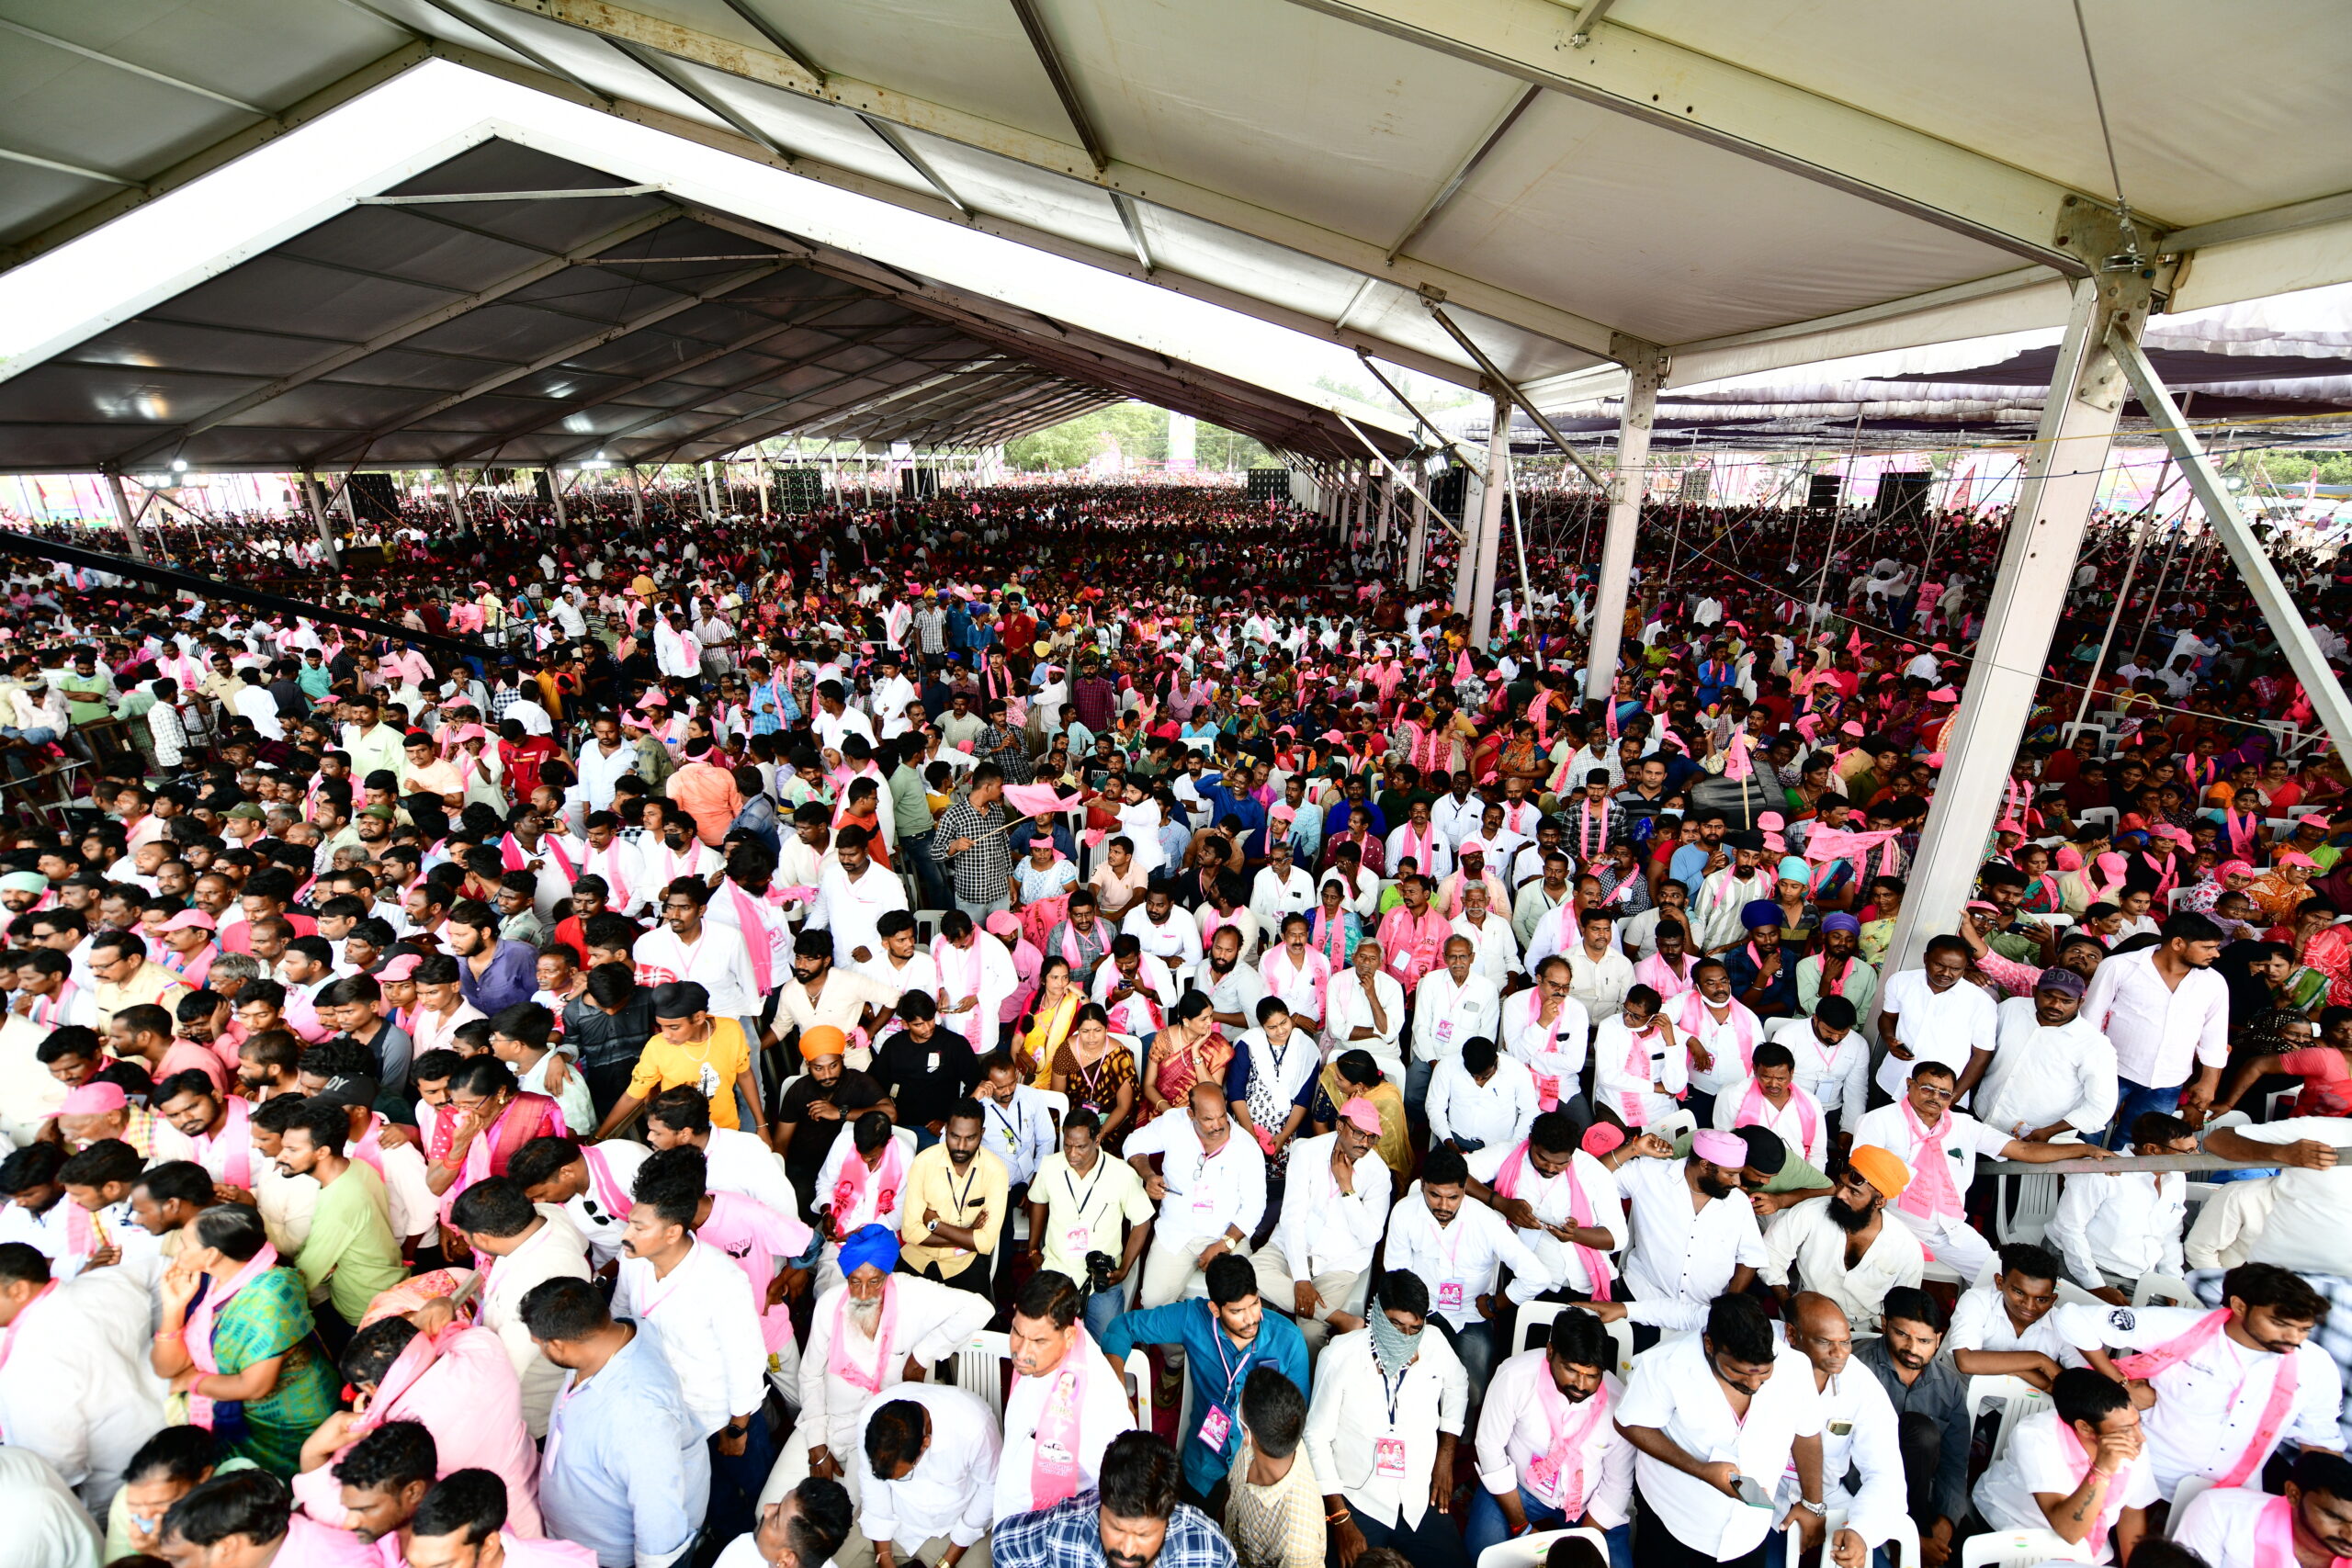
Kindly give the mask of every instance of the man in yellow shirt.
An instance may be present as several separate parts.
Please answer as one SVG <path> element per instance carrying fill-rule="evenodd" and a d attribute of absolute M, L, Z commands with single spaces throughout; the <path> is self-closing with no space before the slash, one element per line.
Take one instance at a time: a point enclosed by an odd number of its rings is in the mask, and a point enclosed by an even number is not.
<path fill-rule="evenodd" d="M 989 1296 L 993 1256 L 1009 1215 L 1009 1171 L 998 1156 L 983 1148 L 985 1114 L 976 1100 L 966 1097 L 950 1109 L 940 1143 L 916 1155 L 909 1168 L 901 1215 L 902 1267 L 910 1272 Z"/>
<path fill-rule="evenodd" d="M 612 1136 L 629 1121 L 642 1102 L 670 1087 L 694 1087 L 708 1100 L 713 1124 L 732 1130 L 741 1128 L 736 1089 L 755 1120 L 752 1130 L 765 1141 L 770 1134 L 762 1117 L 758 1089 L 752 1078 L 751 1052 L 742 1027 L 735 1018 L 711 1015 L 707 990 L 697 982 L 679 981 L 654 987 L 650 999 L 659 1032 L 642 1049 L 627 1089 L 594 1134 L 597 1141 Z"/>

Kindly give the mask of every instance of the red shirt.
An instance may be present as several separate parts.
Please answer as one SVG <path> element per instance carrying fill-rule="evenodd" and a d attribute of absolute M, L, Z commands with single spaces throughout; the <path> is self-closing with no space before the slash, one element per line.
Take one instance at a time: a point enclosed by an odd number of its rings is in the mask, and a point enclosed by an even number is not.
<path fill-rule="evenodd" d="M 502 739 L 499 743 L 499 754 L 505 772 L 506 789 L 510 799 L 526 802 L 537 786 L 543 762 L 559 750 L 550 736 L 528 736 L 520 745 Z"/>

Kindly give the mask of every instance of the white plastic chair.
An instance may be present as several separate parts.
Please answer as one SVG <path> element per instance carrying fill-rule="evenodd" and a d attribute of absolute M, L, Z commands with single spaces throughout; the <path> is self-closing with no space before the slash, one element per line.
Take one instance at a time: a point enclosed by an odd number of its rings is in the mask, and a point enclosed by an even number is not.
<path fill-rule="evenodd" d="M 2001 1177 L 1996 1212 L 1997 1236 L 2003 1245 L 2041 1242 L 2058 1205 L 2062 1179 L 2053 1175 L 2030 1174 Z"/>
<path fill-rule="evenodd" d="M 1057 1134 L 1069 1111 L 1069 1097 L 1065 1091 L 1037 1090 L 1036 1094 L 1046 1106 Z"/>
<path fill-rule="evenodd" d="M 2052 1397 L 2020 1378 L 2010 1375 L 1981 1375 L 1969 1378 L 1966 1387 L 1966 1402 L 1970 1423 L 1973 1425 L 1986 1404 L 1997 1400 L 2002 1404 L 1991 1458 L 1996 1461 L 2004 1452 L 2012 1431 L 2018 1420 L 2050 1406 Z"/>
<path fill-rule="evenodd" d="M 1609 1551 L 1605 1534 L 1588 1526 L 1536 1532 L 1496 1543 L 1482 1551 L 1475 1568 L 1535 1568 L 1544 1561 L 1553 1543 L 1563 1539 L 1584 1538 L 1606 1559 Z"/>
<path fill-rule="evenodd" d="M 2201 1304 L 2186 1281 L 2174 1276 L 2150 1272 L 2141 1277 L 2135 1284 L 2132 1298 L 2133 1306 L 2173 1304 L 2198 1309 Z M 2177 1509 L 2179 1500 L 2176 1496 L 2175 1505 Z"/>
<path fill-rule="evenodd" d="M 911 1159 L 918 1151 L 918 1137 L 914 1129 L 901 1126 L 893 1128 L 893 1136 L 902 1145 L 909 1158 Z M 845 1125 L 844 1132 L 848 1131 Z"/>
<path fill-rule="evenodd" d="M 1136 1098 L 1140 1102 L 1141 1091 L 1140 1087 L 1147 1066 L 1147 1044 L 1137 1036 L 1114 1032 L 1110 1035 L 1112 1042 L 1125 1043 L 1134 1060 L 1137 1083 Z"/>
<path fill-rule="evenodd" d="M 2301 1091 L 2298 1089 L 2289 1089 L 2276 1091 L 2266 1099 L 2263 1120 L 2266 1123 L 2286 1119 L 2292 1115 L 2294 1103 Z"/>
<path fill-rule="evenodd" d="M 1887 1544 L 1894 1548 L 1899 1568 L 1922 1568 L 1922 1559 L 1917 1525 L 1906 1517 L 1901 1517 Z M 1792 1509 L 1790 1522 L 1786 1527 L 1787 1568 L 1795 1568 L 1805 1561 L 1800 1552 L 1798 1529 Z M 1827 1510 L 1825 1520 L 1824 1542 L 1828 1542 L 1849 1521 L 1849 1509 L 1840 1506 L 1832 1506 Z M 1822 1568 L 1826 1568 L 1826 1554 L 1824 1551 Z"/>
<path fill-rule="evenodd" d="M 1694 1112 L 1686 1108 L 1680 1108 L 1642 1129 L 1643 1132 L 1654 1134 L 1670 1143 L 1684 1134 L 1694 1134 L 1697 1129 L 1697 1120 Z"/>
<path fill-rule="evenodd" d="M 1547 1343 L 1551 1325 L 1560 1314 L 1567 1309 L 1568 1303 L 1533 1302 L 1520 1306 L 1518 1315 L 1519 1350 L 1522 1351 Z"/>
<path fill-rule="evenodd" d="M 2177 1484 L 2166 1520 L 2166 1539 L 2176 1539 L 2189 1505 L 2196 1497 L 2212 1487 L 2215 1479 L 2209 1476 L 2186 1476 Z"/>
<path fill-rule="evenodd" d="M 2089 1551 L 2086 1544 L 2069 1543 L 2051 1529 L 1993 1531 L 1972 1538 L 1962 1547 L 1962 1568 L 2036 1568 L 2040 1564 L 2053 1561 L 2091 1562 Z"/>
<path fill-rule="evenodd" d="M 940 922 L 944 919 L 946 910 L 918 908 L 911 911 L 918 945 L 926 951 L 936 938 Z"/>
<path fill-rule="evenodd" d="M 1146 1430 L 1151 1429 L 1154 1398 L 1154 1374 L 1147 1351 L 1139 1347 L 1129 1349 L 1124 1364 L 1130 1402 L 1139 1426 Z"/>
<path fill-rule="evenodd" d="M 2118 808 L 2112 807 L 2087 807 L 2078 814 L 2078 821 L 2085 823 L 2097 822 L 2111 829 L 2115 826 L 2119 815 Z"/>
<path fill-rule="evenodd" d="M 1010 1361 L 1009 1334 L 983 1331 L 976 1335 L 956 1352 L 954 1363 L 955 1384 L 979 1399 L 1001 1422 L 1004 1400 L 1003 1365 Z"/>

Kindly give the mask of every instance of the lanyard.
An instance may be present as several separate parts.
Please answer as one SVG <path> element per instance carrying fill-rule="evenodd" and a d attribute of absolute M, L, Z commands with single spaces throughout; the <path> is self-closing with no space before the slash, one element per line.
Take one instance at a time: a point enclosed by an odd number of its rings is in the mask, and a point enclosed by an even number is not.
<path fill-rule="evenodd" d="M 991 1098 L 982 1097 L 982 1104 L 987 1110 L 991 1120 L 997 1123 L 1004 1135 L 1008 1147 L 1017 1150 L 1021 1145 L 1020 1134 L 1022 1119 L 1018 1116 L 1008 1116 Z"/>
<path fill-rule="evenodd" d="M 1238 1363 L 1233 1362 L 1228 1353 L 1229 1340 L 1217 1318 L 1215 1304 L 1203 1303 L 1209 1315 L 1210 1337 L 1217 1350 L 1224 1379 L 1224 1392 L 1217 1403 L 1222 1405 L 1232 1401 L 1235 1385 L 1249 1368 L 1254 1357 L 1257 1346 L 1254 1340 L 1249 1348 L 1241 1352 Z"/>

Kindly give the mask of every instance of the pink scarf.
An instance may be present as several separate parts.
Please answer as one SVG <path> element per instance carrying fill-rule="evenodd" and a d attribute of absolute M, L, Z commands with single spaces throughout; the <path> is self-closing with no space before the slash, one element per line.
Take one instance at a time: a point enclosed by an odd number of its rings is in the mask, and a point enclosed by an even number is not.
<path fill-rule="evenodd" d="M 1047 1508 L 1076 1495 L 1080 1482 L 1081 1420 L 1085 1390 L 1101 1352 L 1081 1325 L 1075 1341 L 1053 1374 L 1053 1386 L 1048 1390 L 1033 1436 L 1030 1503 L 1033 1508 Z"/>
<path fill-rule="evenodd" d="M 857 1212 L 870 1179 L 877 1184 L 873 1215 L 877 1223 L 895 1207 L 907 1173 L 907 1159 L 899 1140 L 893 1135 L 885 1141 L 880 1167 L 869 1167 L 863 1154 L 854 1148 L 843 1160 L 832 1191 L 831 1211 L 836 1231 L 844 1235 L 857 1227 L 847 1225 L 846 1217 Z"/>
<path fill-rule="evenodd" d="M 1749 1125 L 1770 1126 L 1768 1102 L 1752 1077 L 1735 1118 L 1735 1128 Z M 1791 1100 L 1798 1111 L 1804 1152 L 1809 1159 L 1819 1132 L 1819 1112 L 1813 1101 L 1801 1090 L 1792 1087 Z"/>
<path fill-rule="evenodd" d="M 216 1149 L 222 1151 L 215 1179 L 230 1186 L 249 1190 L 252 1186 L 252 1151 L 249 1102 L 233 1096 L 224 1101 L 224 1121 L 219 1133 L 198 1134 L 193 1141 L 198 1161 L 212 1168 L 210 1157 Z"/>
<path fill-rule="evenodd" d="M 1942 1142 L 1954 1124 L 1949 1111 L 1932 1134 L 1919 1119 L 1907 1099 L 1897 1100 L 1911 1132 L 1919 1141 L 1913 1163 L 1914 1178 L 1898 1200 L 1897 1208 L 1928 1220 L 1962 1213 L 1961 1201 L 1946 1162 Z"/>
<path fill-rule="evenodd" d="M 524 869 L 532 854 L 523 849 L 511 832 L 502 837 L 501 847 L 503 870 L 512 872 Z M 541 840 L 541 852 L 552 857 L 568 881 L 577 881 L 577 871 L 553 834 L 543 834 Z"/>
<path fill-rule="evenodd" d="M 2221 1489 L 2240 1486 L 2259 1470 L 2289 1421 L 2298 1384 L 2299 1355 L 2291 1352 L 2283 1357 L 2249 1445 L 2229 1472 L 2214 1484 Z M 2154 1348 L 2114 1359 L 2114 1365 L 2129 1379 L 2150 1380 L 2188 1358 L 2221 1334 L 2231 1315 L 2225 1306 L 2208 1314 L 2179 1337 Z"/>
<path fill-rule="evenodd" d="M 2124 1476 L 2120 1473 L 2112 1478 L 2102 1495 L 2099 1511 L 2092 1522 L 2085 1541 L 2094 1560 L 2103 1554 L 2112 1520 L 2119 1515 L 2122 1505 Z M 2079 1488 L 2092 1469 L 2092 1459 L 2070 1423 L 2060 1417 L 2059 1429 L 2065 1440 L 2063 1451 L 2075 1487 Z"/>
<path fill-rule="evenodd" d="M 613 1175 L 606 1158 L 595 1145 L 583 1143 L 579 1145 L 594 1190 L 606 1214 L 625 1219 L 633 1206 L 633 1200 L 628 1190 Z"/>
<path fill-rule="evenodd" d="M 184 1346 L 193 1364 L 206 1375 L 218 1375 L 220 1371 L 210 1342 L 216 1315 L 242 1289 L 278 1264 L 278 1254 L 274 1246 L 266 1242 L 256 1254 L 224 1281 L 211 1277 L 209 1290 L 191 1310 L 185 1325 Z M 216 1401 L 193 1392 L 188 1394 L 189 1424 L 211 1428 Z"/>
<path fill-rule="evenodd" d="M 1674 1021 L 1695 1039 L 1708 1032 L 1702 1024 L 1731 1029 L 1734 1043 L 1738 1052 L 1743 1073 L 1753 1075 L 1753 1054 L 1757 1043 L 1753 1017 L 1734 997 L 1727 1017 L 1717 1021 L 1704 996 L 1694 987 L 1679 999 Z"/>
<path fill-rule="evenodd" d="M 886 1275 L 881 1313 L 874 1337 L 876 1355 L 872 1368 L 860 1365 L 849 1348 L 846 1329 L 847 1290 L 843 1289 L 837 1300 L 828 1359 L 828 1371 L 870 1394 L 881 1392 L 888 1368 L 899 1303 L 897 1292 Z"/>
<path fill-rule="evenodd" d="M 60 1281 L 52 1280 L 46 1283 L 19 1310 L 7 1328 L 0 1331 L 0 1371 L 4 1371 L 9 1359 L 13 1353 L 22 1327 L 34 1310 L 57 1290 Z M 0 1441 L 11 1440 L 4 1427 L 0 1425 Z"/>
<path fill-rule="evenodd" d="M 1583 1517 L 1585 1480 L 1580 1455 L 1584 1441 L 1608 1416 L 1612 1402 L 1605 1382 L 1582 1404 L 1582 1419 L 1577 1419 L 1578 1406 L 1572 1405 L 1553 1382 L 1547 1365 L 1538 1382 L 1538 1398 L 1551 1432 L 1547 1449 L 1534 1457 L 1529 1468 L 1532 1488 L 1539 1497 L 1549 1497 L 1572 1518 Z M 1565 1487 L 1560 1479 L 1565 1469 L 1570 1476 Z M 1607 1301 L 1605 1290 L 1594 1299 Z"/>
<path fill-rule="evenodd" d="M 619 852 L 621 841 L 616 836 L 602 852 L 596 851 L 591 846 L 590 863 L 594 864 L 595 857 L 600 854 L 603 858 L 602 874 L 607 885 L 609 908 L 616 911 L 626 908 L 628 902 L 628 884 L 619 870 Z"/>
<path fill-rule="evenodd" d="M 1622 1091 L 1621 1096 L 1623 1110 L 1623 1120 L 1631 1127 L 1638 1129 L 1646 1124 L 1645 1100 L 1647 1092 L 1646 1086 L 1652 1082 L 1650 1056 L 1644 1043 L 1658 1031 L 1655 1019 L 1649 1027 L 1638 1032 L 1628 1030 L 1629 1052 L 1625 1066 L 1628 1074 L 1646 1087 Z"/>
<path fill-rule="evenodd" d="M 1494 1180 L 1493 1191 L 1507 1199 L 1517 1198 L 1520 1187 L 1532 1168 L 1526 1140 L 1522 1140 L 1506 1157 Z M 1578 1244 L 1571 1244 L 1586 1270 L 1592 1286 L 1591 1299 L 1604 1302 L 1611 1299 L 1610 1285 L 1611 1271 L 1605 1253 Z M 1590 1200 L 1575 1175 L 1572 1157 L 1563 1172 L 1568 1186 L 1571 1217 L 1577 1227 L 1589 1227 L 1593 1224 Z M 1556 1452 L 1557 1426 L 1555 1432 Z"/>
<path fill-rule="evenodd" d="M 760 903 L 729 877 L 725 883 L 749 955 L 757 989 L 763 997 L 773 988 L 773 953 L 770 935 Z"/>
<path fill-rule="evenodd" d="M 2262 1507 L 2254 1529 L 2255 1568 L 2299 1568 L 2299 1559 L 2294 1550 L 2292 1501 L 2283 1495 L 2271 1498 Z M 2332 1557 L 2331 1568 L 2352 1568 L 2352 1558 Z"/>
<path fill-rule="evenodd" d="M 1686 954 L 1686 970 L 1679 974 L 1672 969 L 1663 953 L 1659 952 L 1635 965 L 1635 979 L 1657 991 L 1663 1002 L 1669 1003 L 1694 990 L 1696 982 L 1690 977 L 1696 964 L 1690 964 Z"/>

